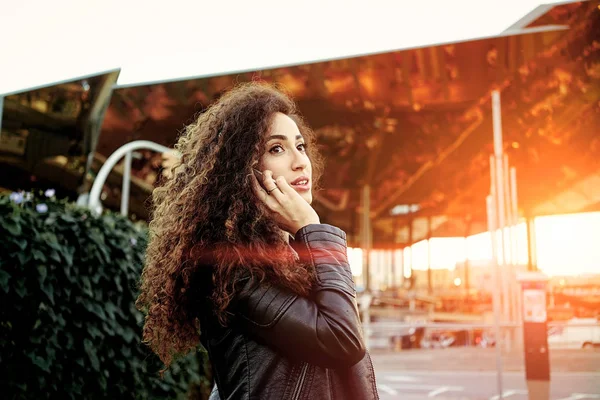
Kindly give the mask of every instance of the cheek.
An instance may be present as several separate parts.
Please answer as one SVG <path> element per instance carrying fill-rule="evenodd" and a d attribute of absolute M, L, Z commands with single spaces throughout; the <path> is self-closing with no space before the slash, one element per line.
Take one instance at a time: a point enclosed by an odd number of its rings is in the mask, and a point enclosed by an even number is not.
<path fill-rule="evenodd" d="M 265 153 L 260 157 L 258 161 L 258 165 L 261 170 L 268 169 L 271 164 L 271 161 L 268 153 Z"/>
<path fill-rule="evenodd" d="M 259 165 L 261 170 L 270 170 L 275 174 L 273 175 L 278 176 L 280 171 L 282 162 L 280 158 L 274 157 L 268 155 L 264 155 L 259 161 Z"/>
<path fill-rule="evenodd" d="M 312 191 L 312 189 L 310 193 L 309 193 L 304 197 L 308 204 L 312 204 L 313 200 Z"/>

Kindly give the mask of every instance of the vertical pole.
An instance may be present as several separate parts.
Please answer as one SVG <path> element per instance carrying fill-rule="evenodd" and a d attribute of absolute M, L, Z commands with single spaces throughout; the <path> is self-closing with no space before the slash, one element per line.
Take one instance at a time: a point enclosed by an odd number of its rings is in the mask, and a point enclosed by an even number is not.
<path fill-rule="evenodd" d="M 495 194 L 495 202 L 494 202 L 497 220 L 496 228 L 500 230 L 500 245 L 498 250 L 502 252 L 502 268 L 503 272 L 502 277 L 506 279 L 507 257 L 504 236 L 504 229 L 506 225 L 506 211 L 503 157 L 503 143 L 502 134 L 501 111 L 500 94 L 497 90 L 492 92 L 493 135 L 494 143 L 494 156 L 496 165 Z M 510 309 L 509 305 L 510 299 L 507 280 L 503 279 L 502 283 L 503 295 L 503 320 L 508 320 Z"/>
<path fill-rule="evenodd" d="M 393 248 L 386 250 L 387 259 L 387 263 L 390 267 L 385 270 L 387 270 L 389 275 L 388 280 L 388 287 L 393 288 L 395 287 L 395 271 L 394 262 L 395 264 L 394 257 L 394 248 Z"/>
<path fill-rule="evenodd" d="M 414 260 L 414 256 L 412 247 L 414 243 L 414 220 L 411 215 L 409 222 L 409 241 L 410 257 L 409 261 L 410 277 L 410 294 L 415 292 L 416 288 L 416 278 L 414 275 L 414 268 L 413 270 L 414 265 L 413 260 Z M 416 309 L 416 302 L 413 295 L 411 294 L 409 302 L 409 311 L 414 312 Z"/>
<path fill-rule="evenodd" d="M 493 286 L 493 300 L 494 322 L 495 339 L 496 339 L 495 347 L 496 357 L 497 381 L 497 387 L 499 399 L 503 399 L 503 386 L 502 371 L 503 367 L 502 363 L 500 321 L 500 290 L 497 284 Z M 495 222 L 497 218 L 495 215 L 496 210 L 494 206 L 494 196 L 488 195 L 486 199 L 487 216 L 488 224 L 488 230 L 492 237 L 492 253 L 494 273 L 497 282 L 500 278 L 500 271 L 497 259 L 497 243 L 495 235 L 496 229 Z"/>
<path fill-rule="evenodd" d="M 396 258 L 395 256 L 396 252 L 395 243 L 394 245 L 390 251 L 391 256 L 389 261 L 390 265 L 390 285 L 389 285 L 393 290 L 396 286 Z"/>
<path fill-rule="evenodd" d="M 519 222 L 518 202 L 517 191 L 516 168 L 511 166 L 510 171 L 511 202 L 512 225 L 514 230 L 512 243 L 513 249 L 514 264 L 517 265 L 519 264 L 518 249 L 518 245 L 517 226 Z"/>
<path fill-rule="evenodd" d="M 427 219 L 427 269 L 428 289 L 428 293 L 430 296 L 433 292 L 432 281 L 431 258 L 431 243 L 432 231 L 431 216 L 428 216 Z"/>
<path fill-rule="evenodd" d="M 503 154 L 503 174 L 504 196 L 504 201 L 506 209 L 506 227 L 503 231 L 504 244 L 507 257 L 505 261 L 505 265 L 514 265 L 515 263 L 513 251 L 513 234 L 512 229 L 514 222 L 512 199 L 512 186 L 510 180 L 510 172 L 507 154 Z"/>
<path fill-rule="evenodd" d="M 511 298 L 513 322 L 518 323 L 521 319 L 520 305 L 519 300 L 521 291 L 516 279 L 519 262 L 517 227 L 519 222 L 517 189 L 516 174 L 516 167 L 510 167 L 509 179 L 511 199 L 510 200 L 512 221 L 511 222 L 511 253 L 513 257 L 511 280 L 512 294 Z M 521 346 L 523 342 L 522 331 L 517 329 L 513 332 L 515 333 L 514 338 L 517 344 Z"/>
<path fill-rule="evenodd" d="M 395 278 L 398 282 L 400 287 L 404 280 L 404 248 L 403 248 L 399 250 L 396 250 L 396 255 L 395 257 L 398 264 L 398 267 L 396 273 L 396 278 Z M 398 272 L 400 272 L 400 277 L 398 277 Z M 398 256 L 398 251 L 400 252 Z"/>
<path fill-rule="evenodd" d="M 471 229 L 471 216 L 466 220 L 465 228 L 464 241 L 464 283 L 465 291 L 468 297 L 470 286 L 469 275 L 470 269 L 468 253 L 468 237 L 470 233 Z"/>
<path fill-rule="evenodd" d="M 365 302 L 370 302 L 370 260 L 371 240 L 370 199 L 370 185 L 364 185 L 362 191 L 362 207 L 363 211 L 362 220 L 362 238 L 363 260 L 363 276 L 365 289 L 363 296 Z M 363 316 L 362 321 L 365 334 L 365 345 L 367 349 L 369 348 L 370 320 L 370 304 L 366 304 L 363 308 Z"/>
<path fill-rule="evenodd" d="M 413 225 L 414 221 L 412 217 L 411 217 L 409 221 L 409 245 L 410 253 L 409 262 L 410 278 L 414 283 L 413 258 L 413 253 L 412 246 L 414 243 L 414 237 L 413 239 L 414 231 Z"/>
<path fill-rule="evenodd" d="M 492 243 L 493 265 L 495 269 L 497 264 L 499 269 L 501 264 L 499 259 L 500 253 L 499 249 L 501 245 L 498 240 L 498 228 L 499 222 L 497 200 L 498 200 L 497 191 L 497 172 L 496 174 L 497 167 L 495 155 L 490 155 L 490 176 L 491 182 L 490 189 L 490 193 L 492 204 L 492 213 L 490 217 L 488 214 L 488 219 L 493 217 L 493 223 L 488 222 L 488 226 L 494 227 L 490 232 Z M 500 269 L 500 274 L 497 278 L 494 274 L 495 283 L 494 288 L 500 289 L 498 302 L 500 309 L 500 313 L 502 310 L 502 304 L 504 300 L 502 296 L 503 294 L 501 290 L 503 285 L 502 278 L 502 273 Z M 501 314 L 501 320 L 503 319 Z"/>
<path fill-rule="evenodd" d="M 470 285 L 469 278 L 469 272 L 470 268 L 468 254 L 468 239 L 467 241 L 468 236 L 464 236 L 464 243 L 463 241 L 464 247 L 464 258 L 465 256 L 464 263 L 464 289 L 467 296 L 468 296 L 469 292 L 469 283 Z"/>
<path fill-rule="evenodd" d="M 370 290 L 370 270 L 371 234 L 370 207 L 370 185 L 364 185 L 362 191 L 362 207 L 363 211 L 362 218 L 362 238 L 363 260 L 363 273 L 365 289 L 368 293 Z"/>
<path fill-rule="evenodd" d="M 2 96 L 0 96 L 0 134 L 1 136 L 2 125 L 3 113 L 3 109 L 4 97 Z"/>
<path fill-rule="evenodd" d="M 501 112 L 500 95 L 499 91 L 496 90 L 491 93 L 492 101 L 493 127 L 493 133 L 494 155 L 497 157 L 501 157 L 503 152 L 502 123 L 501 120 Z"/>
<path fill-rule="evenodd" d="M 122 184 L 121 203 L 121 215 L 126 216 L 128 215 L 128 209 L 130 193 L 131 170 L 132 156 L 132 151 L 128 151 L 125 155 L 124 159 L 123 178 Z"/>
<path fill-rule="evenodd" d="M 535 218 L 530 216 L 526 216 L 527 232 L 528 256 L 528 271 L 537 271 L 535 236 Z"/>
<path fill-rule="evenodd" d="M 503 184 L 502 160 L 500 157 L 496 157 L 496 193 L 494 205 L 495 205 L 497 222 L 496 224 L 496 228 L 499 232 L 498 256 L 501 256 L 501 279 L 498 283 L 502 286 L 502 314 L 503 320 L 507 320 L 509 313 L 509 301 L 508 286 L 506 280 L 506 275 L 505 271 L 508 265 L 504 235 L 504 229 L 506 224 L 505 215 L 504 189 Z"/>
<path fill-rule="evenodd" d="M 398 283 L 396 279 L 397 271 L 397 265 L 396 254 L 397 250 L 398 218 L 396 217 L 393 221 L 392 248 L 391 267 L 391 271 L 392 281 L 391 285 L 394 289 L 398 287 Z"/>
<path fill-rule="evenodd" d="M 508 157 L 506 153 L 503 153 L 502 161 L 503 171 L 503 177 L 502 181 L 504 194 L 505 213 L 506 213 L 505 225 L 502 231 L 503 250 L 505 256 L 503 270 L 503 278 L 505 285 L 505 307 L 504 311 L 507 322 L 517 321 L 514 319 L 515 313 L 514 307 L 515 305 L 515 277 L 514 272 L 516 269 L 512 245 L 513 243 L 513 229 L 514 221 L 513 212 L 511 187 Z M 507 345 L 510 349 L 514 345 L 516 330 L 510 328 L 505 332 L 507 339 Z"/>

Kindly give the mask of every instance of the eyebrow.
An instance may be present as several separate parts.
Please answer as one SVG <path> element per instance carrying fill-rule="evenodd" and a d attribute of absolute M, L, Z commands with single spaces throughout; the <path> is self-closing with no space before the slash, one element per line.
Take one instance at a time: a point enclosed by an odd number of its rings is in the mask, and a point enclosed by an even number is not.
<path fill-rule="evenodd" d="M 272 135 L 267 139 L 270 140 L 278 139 L 280 140 L 287 141 L 287 136 L 283 135 L 279 135 L 275 134 L 277 135 Z M 304 139 L 303 138 L 303 136 L 301 135 L 297 135 L 295 139 L 298 140 Z"/>

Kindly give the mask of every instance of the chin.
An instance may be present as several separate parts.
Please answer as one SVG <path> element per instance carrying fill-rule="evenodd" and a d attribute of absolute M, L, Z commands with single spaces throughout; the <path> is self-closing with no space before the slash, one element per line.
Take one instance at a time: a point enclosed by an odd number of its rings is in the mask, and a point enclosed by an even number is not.
<path fill-rule="evenodd" d="M 312 194 L 310 193 L 302 195 L 302 197 L 308 204 L 312 204 L 313 200 Z"/>

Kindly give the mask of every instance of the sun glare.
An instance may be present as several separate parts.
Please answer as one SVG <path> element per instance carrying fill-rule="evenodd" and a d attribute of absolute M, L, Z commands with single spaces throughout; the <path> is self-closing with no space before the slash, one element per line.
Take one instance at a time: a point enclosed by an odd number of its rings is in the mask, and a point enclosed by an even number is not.
<path fill-rule="evenodd" d="M 600 212 L 536 217 L 535 222 L 535 259 L 540 270 L 551 276 L 563 276 L 600 273 Z M 401 274 L 408 278 L 411 273 L 411 265 L 413 270 L 440 269 L 454 270 L 457 264 L 463 263 L 467 259 L 471 261 L 488 261 L 493 260 L 492 243 L 489 231 L 467 237 L 433 238 L 429 241 L 423 240 L 403 250 L 374 250 L 368 255 L 372 275 L 391 276 L 392 270 L 399 280 Z M 496 232 L 497 261 L 502 265 L 504 258 L 510 263 L 525 266 L 528 262 L 527 228 L 524 222 L 516 226 L 504 230 L 505 239 L 508 244 L 503 250 L 500 245 L 501 241 L 501 231 Z M 363 251 L 359 248 L 349 249 L 349 260 L 354 276 L 361 276 L 363 265 Z"/>
<path fill-rule="evenodd" d="M 535 222 L 536 231 L 537 261 L 540 268 L 549 275 L 574 275 L 588 273 L 600 273 L 600 212 L 538 217 Z"/>

